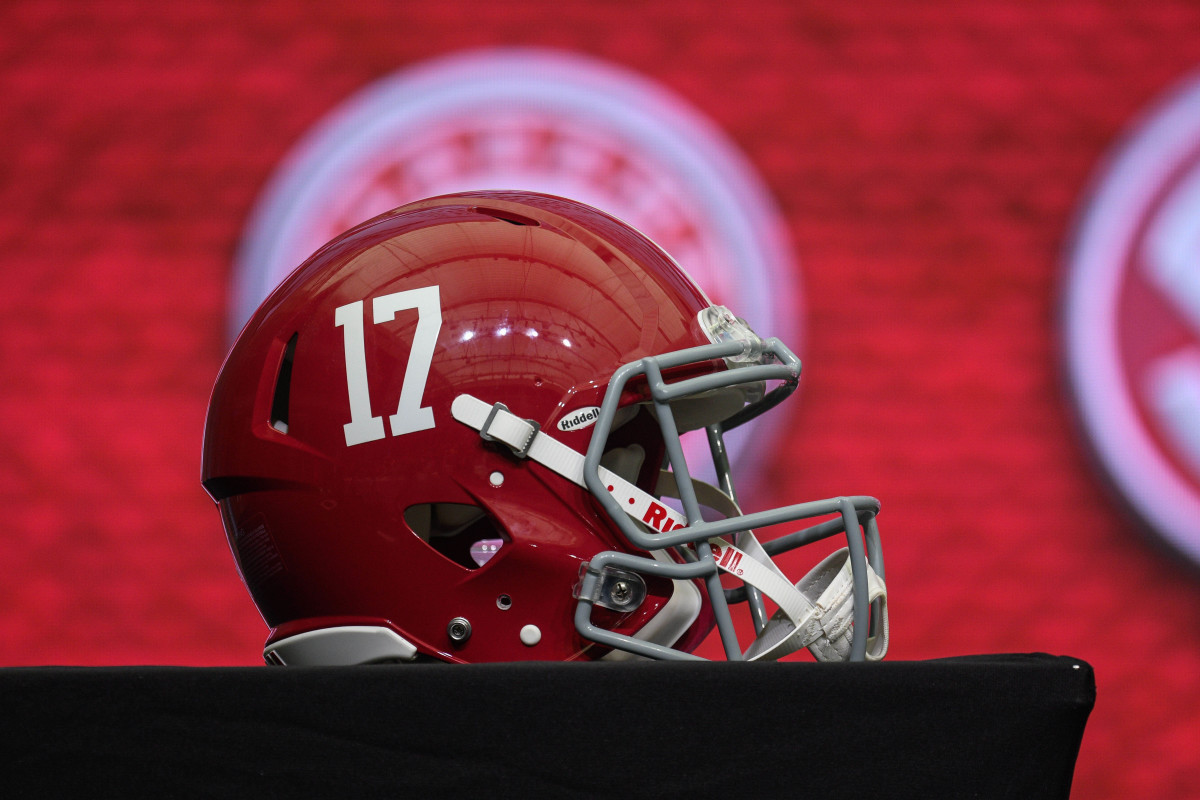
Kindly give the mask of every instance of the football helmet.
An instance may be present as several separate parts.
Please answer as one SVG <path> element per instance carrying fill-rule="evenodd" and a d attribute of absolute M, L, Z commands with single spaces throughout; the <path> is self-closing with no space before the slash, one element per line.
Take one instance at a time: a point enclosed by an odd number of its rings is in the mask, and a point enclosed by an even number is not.
<path fill-rule="evenodd" d="M 363 223 L 328 243 L 281 283 L 246 324 L 219 373 L 208 410 L 203 449 L 202 484 L 217 503 L 238 570 L 270 631 L 263 656 L 275 664 L 352 664 L 437 659 L 450 662 L 648 658 L 687 659 L 715 625 L 728 660 L 777 659 L 804 647 L 821 660 L 878 659 L 887 649 L 888 627 L 883 563 L 873 497 L 841 497 L 743 514 L 737 502 L 723 433 L 775 407 L 798 385 L 800 361 L 781 341 L 760 337 L 728 309 L 714 305 L 676 262 L 637 230 L 590 206 L 545 194 L 503 191 L 452 194 L 412 203 Z M 847 543 L 794 583 L 771 557 L 840 533 Z M 680 436 L 690 431 L 706 438 L 718 486 L 694 479 Z M 800 530 L 760 543 L 752 530 L 807 519 Z M 744 602 L 750 617 L 735 624 L 731 608 Z"/>

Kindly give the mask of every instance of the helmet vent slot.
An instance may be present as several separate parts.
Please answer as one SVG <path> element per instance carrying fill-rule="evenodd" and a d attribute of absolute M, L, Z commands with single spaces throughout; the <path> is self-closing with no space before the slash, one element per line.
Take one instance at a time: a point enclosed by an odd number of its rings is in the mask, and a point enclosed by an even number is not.
<path fill-rule="evenodd" d="M 270 424 L 272 428 L 284 434 L 288 433 L 289 422 L 290 388 L 295 349 L 298 339 L 298 331 L 292 335 L 284 349 L 275 385 L 270 412 Z"/>
<path fill-rule="evenodd" d="M 480 213 L 513 225 L 539 227 L 540 223 L 536 220 L 508 211 L 483 207 L 476 207 L 474 210 Z"/>
<path fill-rule="evenodd" d="M 482 508 L 476 505 L 459 503 L 424 503 L 410 506 L 404 513 L 405 522 L 414 533 L 442 556 L 467 569 L 477 569 L 483 566 L 500 551 L 509 540 Z"/>

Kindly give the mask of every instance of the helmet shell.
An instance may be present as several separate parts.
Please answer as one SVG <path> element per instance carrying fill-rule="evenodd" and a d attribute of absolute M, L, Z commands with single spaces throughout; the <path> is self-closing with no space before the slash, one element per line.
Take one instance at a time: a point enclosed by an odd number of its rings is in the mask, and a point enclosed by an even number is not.
<path fill-rule="evenodd" d="M 582 454 L 592 430 L 558 423 L 600 403 L 614 370 L 640 358 L 708 343 L 696 317 L 710 301 L 673 260 L 639 232 L 594 208 L 562 198 L 526 192 L 475 192 L 438 197 L 404 206 L 360 225 L 323 246 L 272 293 L 244 327 L 220 372 L 210 401 L 203 448 L 202 482 L 218 504 L 241 575 L 272 634 L 271 639 L 334 625 L 386 625 L 432 657 L 456 661 L 587 658 L 602 654 L 574 632 L 572 591 L 581 564 L 598 551 L 632 549 L 586 490 L 535 463 L 521 459 L 450 416 L 451 402 L 461 393 L 506 406 Z M 431 503 L 477 505 L 505 544 L 482 566 L 441 553 L 415 532 L 410 509 Z M 633 633 L 662 607 L 671 585 L 661 580 L 637 612 L 610 618 L 613 629 Z M 470 620 L 473 635 L 460 644 L 447 637 L 446 626 L 456 616 Z M 646 470 L 657 470 L 662 458 L 661 440 L 646 437 Z M 520 631 L 532 623 L 542 636 L 534 647 L 521 642 Z"/>

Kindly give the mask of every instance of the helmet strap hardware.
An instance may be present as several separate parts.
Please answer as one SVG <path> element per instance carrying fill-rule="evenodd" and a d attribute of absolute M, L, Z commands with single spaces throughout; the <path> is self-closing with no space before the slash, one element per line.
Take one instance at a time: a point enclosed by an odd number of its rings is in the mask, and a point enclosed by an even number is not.
<path fill-rule="evenodd" d="M 480 429 L 480 435 L 486 442 L 499 441 L 507 447 L 519 458 L 526 458 L 533 443 L 540 430 L 540 424 L 531 419 L 522 419 L 531 427 L 528 436 L 519 447 L 510 444 L 489 434 L 489 430 L 500 411 L 512 413 L 503 403 L 495 402 L 492 407 L 483 425 Z"/>
<path fill-rule="evenodd" d="M 644 579 L 635 572 L 605 565 L 598 570 L 593 570 L 589 562 L 584 562 L 580 568 L 580 580 L 574 587 L 573 594 L 576 599 L 584 599 L 591 603 L 616 612 L 625 613 L 633 611 L 643 603 L 647 594 L 647 589 Z"/>

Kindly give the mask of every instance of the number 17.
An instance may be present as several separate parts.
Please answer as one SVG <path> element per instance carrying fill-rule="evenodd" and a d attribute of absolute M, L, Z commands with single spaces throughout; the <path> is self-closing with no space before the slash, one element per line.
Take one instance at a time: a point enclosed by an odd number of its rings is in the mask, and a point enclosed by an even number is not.
<path fill-rule="evenodd" d="M 418 321 L 402 385 L 396 413 L 389 417 L 391 435 L 396 436 L 433 428 L 435 424 L 432 408 L 421 404 L 437 339 L 442 323 L 439 287 L 435 285 L 380 296 L 373 299 L 373 323 L 378 324 L 393 321 L 398 311 L 415 308 L 418 313 Z M 385 438 L 383 418 L 372 414 L 368 383 L 365 344 L 364 301 L 359 300 L 339 307 L 335 311 L 335 326 L 343 328 L 347 382 L 351 419 L 344 427 L 347 446 Z"/>

